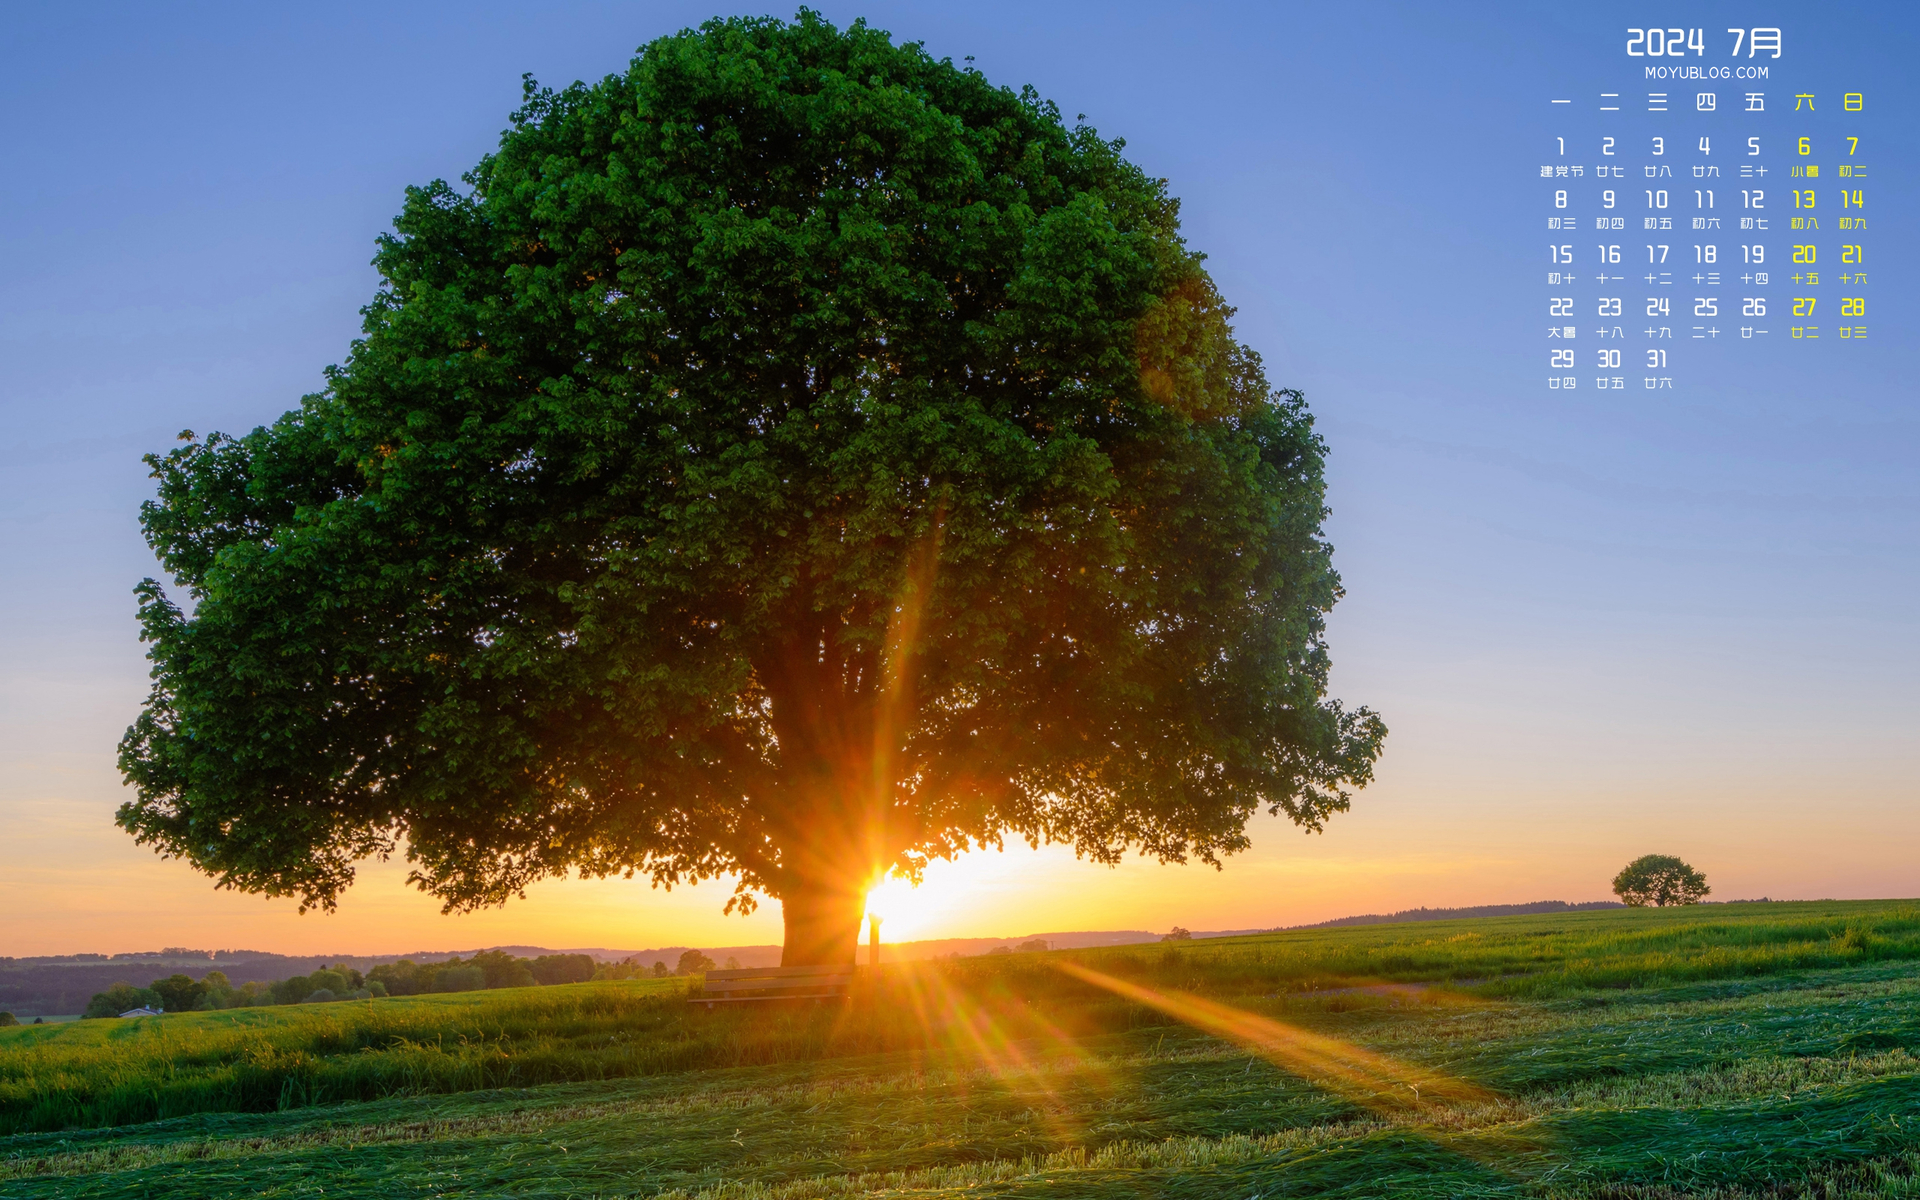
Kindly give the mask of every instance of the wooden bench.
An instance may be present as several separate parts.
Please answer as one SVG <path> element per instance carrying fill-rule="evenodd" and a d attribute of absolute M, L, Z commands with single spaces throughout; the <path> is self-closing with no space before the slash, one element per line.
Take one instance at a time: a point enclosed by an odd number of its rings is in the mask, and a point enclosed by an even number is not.
<path fill-rule="evenodd" d="M 855 966 L 836 965 L 749 968 L 729 970 L 710 970 L 705 973 L 701 995 L 689 994 L 689 1003 L 703 1003 L 710 1009 L 718 1003 L 798 999 L 845 999 L 855 976 Z"/>

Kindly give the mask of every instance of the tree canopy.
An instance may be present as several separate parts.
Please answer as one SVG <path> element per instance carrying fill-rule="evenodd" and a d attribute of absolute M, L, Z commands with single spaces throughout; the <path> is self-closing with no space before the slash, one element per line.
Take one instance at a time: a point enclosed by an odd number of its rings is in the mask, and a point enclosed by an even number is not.
<path fill-rule="evenodd" d="M 1629 907 L 1684 905 L 1697 903 L 1712 891 L 1703 875 L 1677 857 L 1649 854 L 1628 863 L 1615 878 L 1612 886 L 1616 895 Z"/>
<path fill-rule="evenodd" d="M 150 461 L 159 485 L 142 525 L 186 603 L 151 579 L 138 590 L 155 683 L 120 757 L 137 795 L 118 814 L 133 835 L 237 888 L 331 908 L 362 858 L 405 852 L 416 883 L 456 910 L 499 903 L 555 873 L 645 875 L 661 886 L 733 876 L 732 909 L 782 899 L 790 963 L 852 961 L 864 891 L 879 876 L 1013 838 L 1063 842 L 1105 864 L 1129 852 L 1219 865 L 1262 809 L 1316 831 L 1369 777 L 1386 731 L 1378 716 L 1328 699 L 1324 616 L 1341 592 L 1322 531 L 1324 447 L 1300 394 L 1272 389 L 1179 226 L 1177 201 L 1084 123 L 1068 128 L 1054 106 L 856 23 L 843 31 L 805 10 L 794 21 L 720 20 L 646 45 L 623 74 L 555 91 L 531 83 L 498 147 L 462 179 L 413 188 L 374 261 L 382 280 L 346 361 L 294 411 L 246 435 L 194 437 Z"/>
<path fill-rule="evenodd" d="M 162 1009 L 162 1000 L 160 994 L 151 988 L 138 988 L 128 983 L 122 982 L 113 985 L 104 992 L 94 994 L 83 1014 L 84 1018 L 101 1018 L 116 1017 L 125 1012 L 140 1008 Z"/>
<path fill-rule="evenodd" d="M 166 1012 L 192 1012 L 209 989 L 207 984 L 195 980 L 183 973 L 176 973 L 167 978 L 153 981 L 150 985 L 150 990 L 157 994 Z"/>

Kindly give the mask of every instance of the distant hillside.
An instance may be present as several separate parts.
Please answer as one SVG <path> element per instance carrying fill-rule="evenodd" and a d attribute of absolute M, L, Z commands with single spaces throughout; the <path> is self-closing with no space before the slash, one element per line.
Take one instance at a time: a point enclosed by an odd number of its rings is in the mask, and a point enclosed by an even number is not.
<path fill-rule="evenodd" d="M 1013 947 L 1036 939 L 1047 942 L 1052 949 L 1070 949 L 1157 942 L 1161 935 L 1143 930 L 1115 931 L 1056 931 L 997 937 L 964 937 L 901 942 L 883 941 L 882 952 L 884 961 L 912 961 L 958 954 L 967 956 L 987 953 L 999 946 Z M 692 947 L 721 963 L 731 956 L 747 967 L 778 965 L 782 947 L 773 945 L 716 946 L 703 944 L 698 946 L 676 945 L 642 949 L 594 947 L 549 948 L 515 945 L 488 947 L 526 958 L 547 954 L 586 954 L 601 962 L 616 962 L 632 958 L 644 964 L 660 961 L 672 967 L 684 951 Z M 382 957 L 381 962 L 404 956 L 419 962 L 437 961 L 457 955 L 469 955 L 474 951 L 434 951 Z M 864 942 L 860 954 L 865 962 Z"/>
<path fill-rule="evenodd" d="M 468 956 L 481 949 L 496 949 L 527 958 L 559 953 L 583 953 L 605 963 L 632 958 L 643 964 L 663 962 L 672 967 L 686 949 L 696 948 L 720 963 L 734 957 L 744 966 L 776 965 L 781 954 L 779 945 L 671 946 L 642 949 L 593 948 L 551 948 L 519 945 L 378 955 L 337 954 L 292 956 L 245 950 L 206 951 L 174 947 L 156 952 L 0 958 L 0 1009 L 30 1020 L 33 1016 L 71 1014 L 82 1011 L 91 996 L 121 981 L 141 986 L 179 971 L 198 978 L 210 970 L 222 970 L 234 984 L 275 981 L 309 973 L 327 964 L 345 964 L 363 971 L 404 958 L 423 963 Z M 945 938 L 882 945 L 882 961 L 912 961 L 953 955 L 974 956 L 1039 940 L 1056 950 L 1159 942 L 1162 935 L 1144 930 L 1115 931 L 1055 931 L 1004 937 Z M 1452 908 L 1418 908 L 1387 914 L 1366 914 L 1284 929 L 1305 929 L 1463 918 L 1583 911 L 1623 907 L 1612 901 L 1581 902 L 1543 901 L 1533 903 Z M 1202 939 L 1281 931 L 1270 929 L 1194 931 L 1193 938 Z"/>
<path fill-rule="evenodd" d="M 738 946 L 672 946 L 638 949 L 596 947 L 552 948 L 518 945 L 374 955 L 340 953 L 292 956 L 245 950 L 209 951 L 174 947 L 152 952 L 0 958 L 0 1009 L 23 1019 L 80 1013 L 93 995 L 120 981 L 140 986 L 178 972 L 198 979 L 211 969 L 223 971 L 232 983 L 271 982 L 309 973 L 326 965 L 347 965 L 365 972 L 377 965 L 406 958 L 418 963 L 440 962 L 456 956 L 467 957 L 486 948 L 530 958 L 548 954 L 585 953 L 604 963 L 632 958 L 643 964 L 663 962 L 672 968 L 686 949 L 697 948 L 720 964 L 732 958 L 749 967 L 778 965 L 782 948 L 766 944 Z M 1158 941 L 1159 935 L 1144 931 L 1075 931 L 1043 933 L 1004 938 L 957 938 L 883 945 L 883 959 L 893 961 L 988 953 L 997 946 L 1015 946 L 1038 937 L 1057 950 Z"/>
<path fill-rule="evenodd" d="M 342 955 L 288 956 L 248 951 L 216 952 L 171 950 L 161 952 L 108 955 L 77 955 L 0 959 L 0 1008 L 28 1021 L 34 1016 L 72 1015 L 83 1011 L 91 997 L 120 981 L 142 986 L 178 972 L 197 978 L 212 970 L 224 971 L 233 983 L 276 981 L 311 972 L 329 963 L 344 963 L 365 970 L 385 958 Z"/>
<path fill-rule="evenodd" d="M 1307 925 L 1283 927 L 1288 930 L 1298 930 L 1363 925 L 1514 915 L 1526 915 L 1624 908 L 1624 904 L 1614 901 L 1595 901 L 1572 903 L 1554 900 L 1517 904 L 1475 906 L 1455 908 L 1419 908 L 1399 911 L 1391 914 L 1369 914 L 1345 917 Z"/>

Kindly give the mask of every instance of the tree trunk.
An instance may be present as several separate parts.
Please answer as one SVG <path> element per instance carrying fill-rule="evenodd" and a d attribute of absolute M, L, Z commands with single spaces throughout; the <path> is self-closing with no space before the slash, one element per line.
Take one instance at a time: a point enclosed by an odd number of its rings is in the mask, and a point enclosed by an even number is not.
<path fill-rule="evenodd" d="M 785 931 L 781 966 L 855 965 L 866 896 L 850 883 L 810 881 L 800 881 L 784 890 L 781 898 Z"/>

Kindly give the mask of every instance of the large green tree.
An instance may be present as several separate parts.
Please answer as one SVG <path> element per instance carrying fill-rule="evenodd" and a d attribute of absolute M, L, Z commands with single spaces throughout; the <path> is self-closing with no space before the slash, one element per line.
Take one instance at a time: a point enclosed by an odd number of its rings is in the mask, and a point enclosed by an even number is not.
<path fill-rule="evenodd" d="M 136 794 L 118 818 L 137 837 L 235 887 L 331 908 L 361 859 L 405 849 L 417 883 L 457 910 L 501 902 L 543 876 L 641 874 L 663 885 L 735 876 L 731 908 L 781 900 L 789 964 L 852 961 L 865 889 L 880 875 L 1014 837 L 1065 842 L 1101 863 L 1129 852 L 1210 863 L 1245 846 L 1249 816 L 1265 808 L 1314 830 L 1370 777 L 1385 731 L 1377 716 L 1327 700 L 1323 617 L 1340 592 L 1323 537 L 1322 446 L 1300 395 L 1272 389 L 1178 226 L 1176 201 L 1088 127 L 1066 127 L 1055 107 L 858 24 L 842 31 L 804 10 L 794 21 L 722 20 L 646 45 L 624 74 L 554 92 L 531 85 L 500 145 L 463 179 L 414 189 L 374 260 L 383 280 L 345 365 L 295 411 L 243 437 L 207 436 L 150 459 L 159 485 L 142 523 L 189 606 L 148 580 L 139 591 L 156 684 L 121 753 Z"/>

